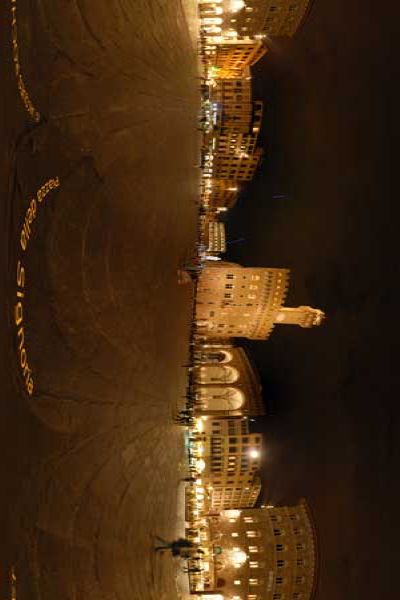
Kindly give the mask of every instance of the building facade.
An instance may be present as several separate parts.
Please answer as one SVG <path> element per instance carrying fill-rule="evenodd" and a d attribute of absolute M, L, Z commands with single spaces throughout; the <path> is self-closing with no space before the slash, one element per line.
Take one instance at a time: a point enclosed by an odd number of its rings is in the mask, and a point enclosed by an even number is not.
<path fill-rule="evenodd" d="M 258 473 L 261 465 L 262 445 L 262 435 L 249 433 L 248 419 L 222 418 L 210 418 L 203 422 L 202 432 L 197 434 L 197 442 L 203 445 L 203 451 L 202 455 L 205 465 L 202 475 L 203 486 L 209 490 L 210 508 L 213 512 L 225 509 L 236 509 L 254 506 L 261 491 L 261 483 Z"/>
<path fill-rule="evenodd" d="M 238 10 L 225 12 L 223 29 L 233 27 L 237 32 L 239 36 L 254 36 L 261 33 L 267 34 L 269 37 L 293 36 L 300 26 L 308 11 L 310 2 L 306 0 L 240 0 L 236 3 L 236 7 L 243 6 Z M 234 1 L 230 5 L 235 6 Z"/>
<path fill-rule="evenodd" d="M 303 501 L 297 505 L 289 507 L 273 507 L 249 509 L 238 511 L 224 511 L 217 517 L 210 518 L 210 538 L 221 551 L 217 554 L 212 552 L 215 573 L 214 578 L 214 589 L 208 593 L 219 594 L 221 599 L 233 600 L 310 600 L 316 587 L 317 573 L 317 550 L 315 530 L 308 507 Z"/>
<path fill-rule="evenodd" d="M 210 264 L 204 269 L 199 278 L 196 303 L 196 321 L 198 335 L 215 339 L 222 338 L 245 337 L 251 339 L 264 339 L 269 336 L 276 323 L 296 324 L 307 327 L 321 324 L 325 314 L 320 310 L 305 306 L 294 308 L 283 307 L 289 280 L 289 270 L 274 268 L 244 268 L 236 264 L 221 261 L 217 264 Z"/>
<path fill-rule="evenodd" d="M 216 108 L 216 123 L 213 131 L 221 133 L 226 129 L 230 129 L 238 133 L 259 133 L 261 126 L 263 108 L 263 103 L 259 101 L 252 102 L 251 76 L 247 68 L 241 78 L 223 79 L 219 79 L 215 80 L 211 93 L 211 100 Z"/>
<path fill-rule="evenodd" d="M 266 34 L 272 37 L 293 36 L 299 28 L 307 15 L 311 4 L 310 0 L 210 0 L 206 1 L 200 0 L 200 15 L 203 25 L 211 35 L 227 35 L 233 38 L 239 38 L 245 36 L 255 40 L 259 35 Z"/>
<path fill-rule="evenodd" d="M 232 179 L 216 179 L 215 178 L 207 180 L 208 185 L 205 185 L 201 195 L 201 200 L 203 205 L 210 209 L 228 209 L 235 205 L 238 196 L 239 190 L 238 182 Z"/>
<path fill-rule="evenodd" d="M 238 132 L 231 128 L 225 128 L 220 134 L 215 137 L 215 146 L 213 163 L 210 169 L 210 177 L 223 180 L 235 180 L 239 182 L 251 181 L 258 166 L 263 153 L 262 149 L 256 147 L 258 132 L 247 134 Z"/>
<path fill-rule="evenodd" d="M 267 48 L 261 40 L 256 40 L 248 38 L 236 39 L 230 37 L 224 38 L 216 37 L 214 43 L 209 45 L 209 59 L 213 66 L 212 71 L 215 78 L 229 79 L 231 78 L 236 79 L 242 77 L 247 68 L 252 66 L 266 54 Z"/>
<path fill-rule="evenodd" d="M 211 255 L 215 255 L 226 252 L 226 239 L 225 224 L 222 222 L 216 220 L 210 219 L 205 230 L 204 239 L 206 246 L 206 250 L 207 254 Z"/>
<path fill-rule="evenodd" d="M 261 386 L 257 372 L 253 367 L 244 349 L 227 343 L 217 343 L 205 343 L 196 347 L 194 356 L 196 365 L 193 371 L 194 387 L 196 394 L 196 411 L 198 415 L 219 416 L 253 416 L 265 414 L 265 408 L 263 403 Z"/>

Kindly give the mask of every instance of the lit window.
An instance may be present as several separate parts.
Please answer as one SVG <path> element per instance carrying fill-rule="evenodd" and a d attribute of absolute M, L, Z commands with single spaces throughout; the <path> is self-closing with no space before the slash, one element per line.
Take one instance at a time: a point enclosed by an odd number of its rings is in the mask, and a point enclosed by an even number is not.
<path fill-rule="evenodd" d="M 246 533 L 247 537 L 251 538 L 260 537 L 260 535 L 261 535 L 259 531 L 247 531 Z M 246 489 L 248 489 L 247 487 Z"/>
<path fill-rule="evenodd" d="M 233 537 L 237 537 L 240 535 L 236 532 L 232 532 L 231 535 Z"/>
<path fill-rule="evenodd" d="M 252 586 L 258 586 L 259 584 L 259 580 L 256 578 L 249 578 L 249 585 Z"/>
<path fill-rule="evenodd" d="M 234 580 L 234 585 L 241 585 L 241 580 Z"/>

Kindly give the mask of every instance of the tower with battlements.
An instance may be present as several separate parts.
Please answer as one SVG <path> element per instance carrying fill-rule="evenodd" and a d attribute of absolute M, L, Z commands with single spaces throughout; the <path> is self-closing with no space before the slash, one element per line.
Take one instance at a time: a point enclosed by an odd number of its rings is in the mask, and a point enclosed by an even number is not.
<path fill-rule="evenodd" d="M 324 317 L 323 311 L 306 306 L 292 308 L 284 306 L 289 280 L 289 270 L 282 268 L 264 268 L 242 267 L 234 263 L 222 262 L 208 264 L 199 277 L 196 302 L 196 322 L 198 335 L 215 339 L 241 337 L 252 339 L 267 339 L 276 324 L 294 324 L 304 327 L 319 325 Z"/>

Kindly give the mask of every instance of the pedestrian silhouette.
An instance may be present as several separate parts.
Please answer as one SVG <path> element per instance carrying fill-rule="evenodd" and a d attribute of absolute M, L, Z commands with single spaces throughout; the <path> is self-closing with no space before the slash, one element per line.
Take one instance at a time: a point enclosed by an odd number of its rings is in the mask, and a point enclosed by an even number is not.
<path fill-rule="evenodd" d="M 155 538 L 159 543 L 161 545 L 156 546 L 155 549 L 156 552 L 159 551 L 171 550 L 172 556 L 177 556 L 181 555 L 182 550 L 195 547 L 194 543 L 184 538 L 179 538 L 170 542 L 165 540 L 159 536 L 155 536 Z"/>

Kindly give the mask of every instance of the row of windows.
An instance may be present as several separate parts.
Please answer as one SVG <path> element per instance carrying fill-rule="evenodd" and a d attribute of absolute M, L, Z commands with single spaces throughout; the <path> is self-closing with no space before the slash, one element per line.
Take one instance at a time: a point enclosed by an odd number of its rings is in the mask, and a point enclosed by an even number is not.
<path fill-rule="evenodd" d="M 275 536 L 282 536 L 286 533 L 284 529 L 278 528 L 274 528 L 273 531 Z M 298 527 L 294 527 L 293 529 L 293 533 L 296 535 L 300 535 L 305 532 L 304 531 L 303 529 Z"/>
<path fill-rule="evenodd" d="M 261 586 L 265 585 L 265 580 L 261 578 L 249 578 L 248 581 L 249 586 Z M 297 576 L 294 581 L 296 585 L 301 585 L 305 583 L 305 577 Z M 275 583 L 278 585 L 283 585 L 285 581 L 285 577 L 277 576 L 275 579 Z M 242 586 L 242 580 L 236 579 L 232 582 L 237 586 Z"/>
<path fill-rule="evenodd" d="M 282 515 L 275 514 L 271 514 L 270 517 L 269 517 L 272 522 L 281 522 L 283 518 Z M 297 521 L 301 519 L 300 515 L 296 513 L 293 513 L 289 514 L 289 519 L 292 521 Z"/>
<path fill-rule="evenodd" d="M 249 553 L 254 554 L 262 554 L 265 550 L 264 546 L 251 545 L 251 543 L 248 547 Z M 278 552 L 282 552 L 288 549 L 288 547 L 281 544 L 277 544 L 274 549 Z M 297 566 L 303 566 L 307 563 L 303 558 L 295 559 Z M 296 544 L 296 551 L 305 550 L 305 544 Z M 277 560 L 277 566 L 281 567 L 285 566 L 285 562 L 282 558 Z M 239 537 L 239 535 L 236 531 L 231 534 L 234 537 Z"/>
<path fill-rule="evenodd" d="M 257 569 L 261 568 L 261 569 L 266 567 L 266 563 L 262 561 L 249 560 L 249 567 L 252 569 Z M 290 564 L 290 561 L 281 560 L 277 560 L 276 564 L 279 569 L 284 568 Z M 304 559 L 297 559 L 295 562 L 298 567 L 306 565 Z M 297 579 L 297 583 L 301 582 L 302 577 L 300 575 Z M 249 546 L 249 550 L 250 552 L 250 548 Z M 280 579 L 282 579 L 281 576 Z"/>

